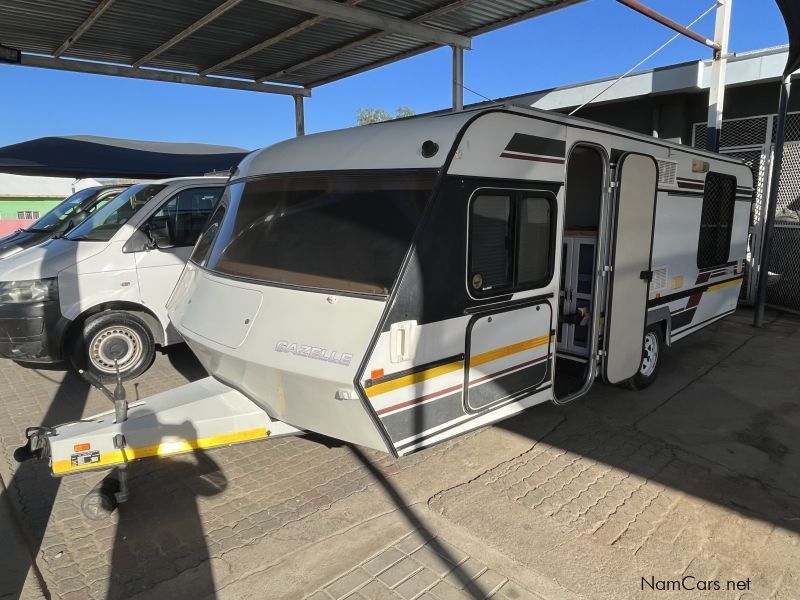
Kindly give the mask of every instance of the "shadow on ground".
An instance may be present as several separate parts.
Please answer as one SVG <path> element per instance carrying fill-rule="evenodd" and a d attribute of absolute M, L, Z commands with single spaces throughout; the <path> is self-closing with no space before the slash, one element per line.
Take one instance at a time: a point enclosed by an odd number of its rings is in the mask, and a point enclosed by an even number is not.
<path fill-rule="evenodd" d="M 668 487 L 795 532 L 800 532 L 800 378 L 796 367 L 800 362 L 800 318 L 784 315 L 774 316 L 766 331 L 751 328 L 751 312 L 743 310 L 725 324 L 719 324 L 675 344 L 666 354 L 657 383 L 639 393 L 600 383 L 588 395 L 561 409 L 547 404 L 500 423 L 500 427 L 601 464 L 605 464 Z M 531 436 L 536 420 L 561 416 L 560 425 L 542 437 Z"/>

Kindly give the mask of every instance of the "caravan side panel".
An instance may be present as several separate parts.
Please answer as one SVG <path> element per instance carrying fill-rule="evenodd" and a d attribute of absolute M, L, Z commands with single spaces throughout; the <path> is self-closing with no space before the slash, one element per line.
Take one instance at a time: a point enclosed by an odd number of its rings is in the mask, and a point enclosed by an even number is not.
<path fill-rule="evenodd" d="M 561 207 L 565 157 L 565 126 L 523 116 L 497 112 L 484 114 L 467 127 L 454 153 L 446 178 L 393 295 L 389 309 L 359 382 L 398 454 L 405 454 L 504 418 L 552 398 L 553 326 L 557 294 L 560 253 Z M 497 193 L 522 191 L 552 199 L 552 275 L 549 282 L 535 289 L 475 295 L 469 284 L 470 200 L 484 189 Z M 411 323 L 412 358 L 392 361 L 399 339 L 392 329 Z"/>

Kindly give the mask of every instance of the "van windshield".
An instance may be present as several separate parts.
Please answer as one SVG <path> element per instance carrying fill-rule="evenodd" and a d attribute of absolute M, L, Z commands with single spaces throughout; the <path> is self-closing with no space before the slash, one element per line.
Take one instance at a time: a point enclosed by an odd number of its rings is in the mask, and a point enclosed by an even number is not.
<path fill-rule="evenodd" d="M 364 294 L 387 295 L 398 273 L 433 189 L 436 177 L 436 171 L 385 171 L 381 172 L 298 174 L 265 177 L 232 184 L 223 198 L 227 205 L 208 258 L 193 256 L 193 260 L 220 274 L 273 283 Z"/>
<path fill-rule="evenodd" d="M 84 215 L 80 213 L 90 212 L 99 209 L 103 203 L 111 200 L 121 190 L 107 190 L 103 188 L 88 188 L 77 192 L 69 197 L 31 225 L 27 230 L 33 232 L 52 232 L 65 230 L 69 222 L 78 220 Z M 102 202 L 95 202 L 95 199 L 102 195 Z"/>
<path fill-rule="evenodd" d="M 131 187 L 121 193 L 115 198 L 80 224 L 66 237 L 71 240 L 78 241 L 109 241 L 119 229 L 154 197 L 167 186 L 163 185 L 149 184 L 139 184 Z"/>

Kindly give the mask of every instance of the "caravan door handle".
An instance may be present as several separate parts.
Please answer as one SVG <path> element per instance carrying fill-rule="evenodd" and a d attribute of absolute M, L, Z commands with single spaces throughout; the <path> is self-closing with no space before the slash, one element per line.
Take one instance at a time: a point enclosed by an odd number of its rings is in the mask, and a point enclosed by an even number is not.
<path fill-rule="evenodd" d="M 643 280 L 647 281 L 651 281 L 653 276 L 653 272 L 650 270 L 645 270 L 640 272 L 640 279 Z"/>

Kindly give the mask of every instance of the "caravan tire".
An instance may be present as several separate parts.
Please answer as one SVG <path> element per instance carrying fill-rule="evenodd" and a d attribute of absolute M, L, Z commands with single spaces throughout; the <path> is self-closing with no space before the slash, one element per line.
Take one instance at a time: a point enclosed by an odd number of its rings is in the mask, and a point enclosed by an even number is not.
<path fill-rule="evenodd" d="M 155 355 L 155 344 L 153 336 L 148 327 L 138 316 L 127 312 L 110 310 L 88 318 L 73 343 L 70 354 L 71 361 L 76 370 L 82 369 L 91 373 L 103 382 L 111 382 L 116 380 L 114 358 L 118 361 L 121 378 L 125 380 L 133 379 L 147 370 L 152 363 Z"/>
<path fill-rule="evenodd" d="M 647 327 L 643 338 L 642 359 L 638 370 L 635 376 L 625 382 L 625 386 L 633 390 L 642 390 L 650 386 L 655 380 L 658 374 L 664 350 L 664 338 L 661 326 L 658 323 Z"/>

